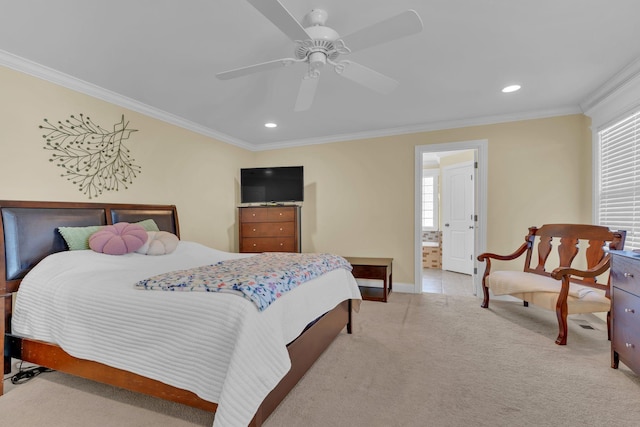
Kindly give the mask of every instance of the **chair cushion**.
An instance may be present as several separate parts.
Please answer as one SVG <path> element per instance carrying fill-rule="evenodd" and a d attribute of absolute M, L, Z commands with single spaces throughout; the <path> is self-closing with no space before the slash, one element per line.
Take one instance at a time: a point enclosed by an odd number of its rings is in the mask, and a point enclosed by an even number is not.
<path fill-rule="evenodd" d="M 533 292 L 544 292 L 559 293 L 561 286 L 561 281 L 554 279 L 550 277 L 537 274 L 519 271 L 496 271 L 487 276 L 485 283 L 492 291 L 496 295 Z M 595 289 L 571 283 L 568 295 L 577 298 L 582 298 L 595 291 Z"/>
<path fill-rule="evenodd" d="M 561 286 L 561 281 L 539 274 L 517 271 L 496 271 L 487 276 L 485 283 L 491 290 L 494 295 L 510 295 L 542 308 L 555 311 L 558 297 Z M 567 299 L 568 314 L 606 312 L 610 310 L 610 301 L 603 292 L 596 289 L 571 283 Z"/>
<path fill-rule="evenodd" d="M 609 299 L 605 297 L 603 293 L 597 289 L 590 293 L 581 298 L 577 298 L 570 296 L 567 297 L 567 314 L 578 314 L 591 313 L 606 312 L 610 311 L 611 303 Z M 553 311 L 555 311 L 559 293 L 543 292 L 533 292 L 534 293 L 511 294 L 515 297 L 538 307 Z"/>

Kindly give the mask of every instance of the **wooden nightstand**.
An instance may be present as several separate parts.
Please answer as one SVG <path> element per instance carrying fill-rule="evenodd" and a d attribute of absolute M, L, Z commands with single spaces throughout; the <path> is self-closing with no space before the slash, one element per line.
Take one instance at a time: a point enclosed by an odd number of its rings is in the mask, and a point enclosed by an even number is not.
<path fill-rule="evenodd" d="M 363 300 L 369 300 L 387 302 L 388 295 L 392 290 L 392 266 L 393 258 L 376 258 L 354 257 L 344 257 L 353 267 L 352 273 L 355 278 L 381 280 L 384 282 L 382 288 L 367 286 L 359 286 Z"/>

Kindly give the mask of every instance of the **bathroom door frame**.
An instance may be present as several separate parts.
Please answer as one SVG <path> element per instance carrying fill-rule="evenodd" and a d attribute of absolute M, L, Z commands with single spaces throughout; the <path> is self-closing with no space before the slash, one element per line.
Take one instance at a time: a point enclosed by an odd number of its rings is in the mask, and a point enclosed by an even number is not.
<path fill-rule="evenodd" d="M 482 273 L 478 267 L 477 255 L 486 251 L 487 206 L 488 140 L 472 140 L 437 144 L 420 145 L 415 147 L 415 177 L 414 250 L 414 293 L 422 293 L 422 189 L 423 167 L 423 153 L 465 150 L 475 150 L 476 175 L 475 186 L 475 210 L 477 217 L 475 222 L 474 257 L 473 279 L 475 295 L 481 295 L 481 283 Z"/>

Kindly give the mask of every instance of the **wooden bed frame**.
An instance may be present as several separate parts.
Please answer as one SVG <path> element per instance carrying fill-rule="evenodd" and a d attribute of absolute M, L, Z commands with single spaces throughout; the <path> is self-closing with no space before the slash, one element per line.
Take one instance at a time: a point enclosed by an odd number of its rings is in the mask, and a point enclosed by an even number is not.
<path fill-rule="evenodd" d="M 57 231 L 58 226 L 72 226 L 104 225 L 119 222 L 135 222 L 149 218 L 154 219 L 160 229 L 179 235 L 177 208 L 173 205 L 14 201 L 0 201 L 0 334 L 0 348 L 4 348 L 4 374 L 11 372 L 11 357 L 74 375 L 213 412 L 217 410 L 217 403 L 206 401 L 189 391 L 171 386 L 158 381 L 99 363 L 73 357 L 54 344 L 19 337 L 11 334 L 12 294 L 18 290 L 22 278 L 36 264 L 47 255 L 66 250 L 66 244 Z M 347 332 L 351 333 L 351 299 L 341 303 L 316 321 L 288 346 L 292 367 L 288 373 L 264 400 L 254 416 L 250 426 L 260 426 L 346 325 Z M 0 396 L 3 392 L 3 383 L 0 381 Z"/>

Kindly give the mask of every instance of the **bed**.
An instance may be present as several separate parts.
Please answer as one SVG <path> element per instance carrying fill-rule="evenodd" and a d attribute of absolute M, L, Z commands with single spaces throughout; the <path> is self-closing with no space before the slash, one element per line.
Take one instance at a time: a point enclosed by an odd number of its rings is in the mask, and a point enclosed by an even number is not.
<path fill-rule="evenodd" d="M 292 290 L 260 313 L 247 299 L 230 294 L 155 292 L 135 289 L 132 283 L 100 287 L 104 272 L 113 271 L 124 277 L 144 278 L 157 272 L 157 258 L 170 271 L 185 265 L 197 266 L 211 259 L 235 259 L 250 255 L 222 252 L 191 242 L 180 242 L 174 253 L 157 257 L 130 253 L 121 257 L 96 253 L 90 250 L 68 251 L 58 227 L 81 227 L 153 220 L 159 229 L 180 236 L 176 206 L 170 205 L 15 201 L 0 201 L 0 295 L 2 299 L 0 321 L 0 341 L 5 338 L 4 371 L 9 373 L 11 357 L 75 375 L 217 413 L 213 426 L 245 425 L 260 426 L 344 327 L 351 334 L 351 311 L 361 298 L 354 278 L 347 270 L 332 271 Z M 77 271 L 92 279 L 68 288 L 68 273 Z M 72 322 L 81 322 L 80 314 L 95 329 L 88 334 Z M 46 330 L 50 321 L 39 317 L 49 310 L 58 323 Z M 44 302 L 26 304 L 40 292 L 52 292 L 42 296 Z M 37 292 L 31 290 L 41 282 L 46 285 Z M 27 318 L 27 307 L 37 315 Z M 23 291 L 17 293 L 24 278 Z"/>

